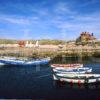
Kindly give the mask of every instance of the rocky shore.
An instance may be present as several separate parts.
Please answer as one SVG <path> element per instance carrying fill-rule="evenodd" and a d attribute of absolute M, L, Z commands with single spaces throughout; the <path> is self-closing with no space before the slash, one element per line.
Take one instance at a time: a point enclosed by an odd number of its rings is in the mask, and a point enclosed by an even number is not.
<path fill-rule="evenodd" d="M 22 57 L 26 57 L 39 58 L 48 57 L 53 58 L 59 56 L 74 57 L 81 56 L 79 57 L 90 56 L 100 56 L 100 48 L 99 46 L 97 47 L 79 46 L 69 47 L 64 45 L 61 47 L 60 47 L 57 45 L 45 45 L 41 46 L 37 48 L 33 47 L 34 48 L 28 48 L 22 47 L 24 48 L 16 47 L 12 47 L 0 48 L 0 55 L 3 56 L 7 56 Z"/>

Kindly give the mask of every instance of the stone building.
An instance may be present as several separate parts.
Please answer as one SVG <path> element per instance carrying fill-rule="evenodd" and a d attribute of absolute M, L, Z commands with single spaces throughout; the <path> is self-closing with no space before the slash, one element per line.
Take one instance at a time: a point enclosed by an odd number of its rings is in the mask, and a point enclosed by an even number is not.
<path fill-rule="evenodd" d="M 78 38 L 76 39 L 76 43 L 80 44 L 84 43 L 85 44 L 89 43 L 93 43 L 96 39 L 93 33 L 86 32 L 82 32 Z"/>

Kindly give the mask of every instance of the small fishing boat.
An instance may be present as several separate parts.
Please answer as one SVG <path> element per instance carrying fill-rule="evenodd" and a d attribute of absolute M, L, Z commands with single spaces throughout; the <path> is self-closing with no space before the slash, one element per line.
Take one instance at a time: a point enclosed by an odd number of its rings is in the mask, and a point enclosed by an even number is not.
<path fill-rule="evenodd" d="M 87 83 L 91 83 L 100 82 L 100 74 L 81 74 L 73 73 L 75 74 L 66 73 L 68 74 L 60 73 L 55 73 L 57 74 L 53 74 L 53 79 L 56 80 L 62 81 L 70 83 L 84 83 L 82 84 Z"/>
<path fill-rule="evenodd" d="M 63 68 L 76 68 L 83 67 L 83 64 L 52 64 L 51 67 L 54 68 L 58 67 Z"/>
<path fill-rule="evenodd" d="M 45 59 L 47 58 L 41 59 L 33 59 L 31 60 L 27 59 L 23 60 L 14 58 L 10 58 L 6 57 L 8 58 L 0 58 L 0 65 L 24 65 L 22 66 L 29 65 L 39 65 L 44 64 L 42 65 L 47 64 L 49 64 L 50 59 Z"/>
<path fill-rule="evenodd" d="M 65 73 L 63 74 L 68 73 L 91 73 L 92 72 L 92 68 L 86 67 L 84 67 L 80 68 L 82 67 L 78 68 L 69 68 L 71 69 L 67 68 L 62 68 L 56 67 L 58 68 L 53 68 L 53 72 L 56 73 Z"/>

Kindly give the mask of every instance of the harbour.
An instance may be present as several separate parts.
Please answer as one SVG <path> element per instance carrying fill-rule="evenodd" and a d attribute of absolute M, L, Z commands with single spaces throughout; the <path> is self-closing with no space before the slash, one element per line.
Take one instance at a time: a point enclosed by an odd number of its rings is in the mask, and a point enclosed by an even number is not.
<path fill-rule="evenodd" d="M 0 0 L 0 100 L 18 100 L 22 99 L 31 100 L 100 100 L 100 22 L 100 0 Z"/>
<path fill-rule="evenodd" d="M 9 98 L 18 98 L 31 99 L 31 98 L 35 100 L 41 100 L 39 99 L 46 100 L 53 100 L 55 99 L 60 100 L 73 99 L 73 97 L 77 98 L 77 100 L 83 99 L 82 100 L 86 99 L 87 100 L 89 99 L 94 100 L 96 98 L 98 100 L 99 100 L 100 96 L 99 94 L 100 92 L 100 86 L 98 85 L 90 85 L 87 87 L 82 86 L 82 88 L 79 88 L 77 84 L 76 86 L 74 83 L 73 87 L 69 86 L 71 85 L 66 83 L 63 87 L 63 84 L 61 87 L 57 88 L 53 83 L 52 69 L 51 69 L 50 65 L 46 66 L 48 65 L 42 66 L 41 65 L 39 66 L 28 67 L 6 66 L 0 67 L 0 98 L 6 99 Z M 92 67 L 93 73 L 97 73 L 100 74 L 100 63 L 89 63 L 83 62 L 84 66 L 88 67 Z"/>

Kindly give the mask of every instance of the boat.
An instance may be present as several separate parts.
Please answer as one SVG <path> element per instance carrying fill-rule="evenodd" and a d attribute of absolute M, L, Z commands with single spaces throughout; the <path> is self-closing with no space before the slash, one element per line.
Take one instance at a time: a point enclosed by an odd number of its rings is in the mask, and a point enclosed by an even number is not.
<path fill-rule="evenodd" d="M 86 67 L 84 67 L 80 68 L 82 67 L 78 68 L 62 68 L 56 67 L 58 68 L 53 68 L 53 72 L 56 73 L 91 73 L 92 72 L 92 68 Z"/>
<path fill-rule="evenodd" d="M 7 57 L 3 57 L 5 58 L 0 58 L 0 65 L 24 65 L 22 66 L 29 65 L 39 65 L 43 64 L 41 65 L 48 64 L 49 64 L 50 59 L 45 58 L 43 59 L 30 59 L 32 60 L 26 59 L 19 59 Z"/>
<path fill-rule="evenodd" d="M 86 83 L 93 83 L 100 82 L 100 74 L 92 74 L 91 71 L 92 73 L 92 68 L 88 67 L 84 67 L 83 64 L 55 64 L 51 65 L 53 73 L 53 77 L 54 81 L 57 81 L 71 83 L 79 83 L 77 84 L 81 83 L 83 84 Z"/>
<path fill-rule="evenodd" d="M 74 83 L 83 83 L 81 84 L 88 83 L 93 83 L 100 82 L 100 74 L 81 74 L 73 73 L 75 74 L 66 73 L 68 74 L 60 73 L 56 73 L 58 74 L 53 74 L 53 78 L 56 82 L 57 80 L 62 82 L 63 80 L 63 82 Z"/>
<path fill-rule="evenodd" d="M 51 67 L 54 68 L 58 68 L 56 67 L 63 68 L 78 68 L 83 67 L 83 64 L 52 64 Z"/>

